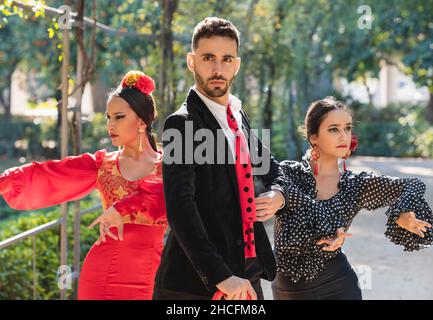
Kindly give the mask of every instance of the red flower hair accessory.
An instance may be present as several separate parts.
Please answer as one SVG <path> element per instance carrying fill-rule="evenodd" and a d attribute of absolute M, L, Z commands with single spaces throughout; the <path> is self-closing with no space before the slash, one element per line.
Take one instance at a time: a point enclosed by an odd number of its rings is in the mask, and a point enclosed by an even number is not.
<path fill-rule="evenodd" d="M 128 72 L 127 73 L 123 78 L 121 84 L 122 88 L 132 87 L 135 88 L 143 93 L 147 95 L 151 94 L 155 88 L 155 83 L 153 79 L 142 72 L 140 71 L 133 70 Z"/>

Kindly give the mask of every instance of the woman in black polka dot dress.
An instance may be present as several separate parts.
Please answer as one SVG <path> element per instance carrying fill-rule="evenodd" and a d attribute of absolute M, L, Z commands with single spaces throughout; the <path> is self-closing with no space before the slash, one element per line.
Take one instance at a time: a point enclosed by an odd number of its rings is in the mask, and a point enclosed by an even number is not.
<path fill-rule="evenodd" d="M 367 172 L 355 173 L 345 168 L 345 160 L 353 150 L 357 142 L 352 135 L 352 118 L 345 105 L 331 97 L 312 103 L 306 115 L 303 131 L 312 147 L 300 162 L 286 160 L 280 163 L 286 178 L 289 202 L 286 211 L 277 214 L 274 231 L 275 243 L 275 252 L 277 259 L 277 275 L 272 285 L 274 299 L 281 300 L 312 299 L 362 299 L 357 277 L 340 248 L 346 232 L 357 213 L 362 209 L 372 210 L 387 206 L 387 228 L 385 234 L 393 243 L 403 246 L 405 251 L 417 250 L 430 246 L 433 241 L 433 233 L 431 227 L 433 223 L 433 212 L 423 197 L 426 189 L 425 184 L 417 178 L 399 178 L 377 175 Z M 343 170 L 339 169 L 339 159 L 343 159 Z M 332 240 L 337 232 L 338 237 Z"/>

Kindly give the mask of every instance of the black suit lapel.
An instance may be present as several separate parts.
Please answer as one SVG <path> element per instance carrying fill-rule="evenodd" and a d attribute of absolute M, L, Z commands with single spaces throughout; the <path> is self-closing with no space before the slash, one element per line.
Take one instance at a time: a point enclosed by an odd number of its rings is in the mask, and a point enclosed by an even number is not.
<path fill-rule="evenodd" d="M 222 130 L 222 129 L 218 122 L 205 104 L 192 88 L 189 92 L 186 100 L 188 109 L 191 110 L 198 115 L 212 132 L 215 138 L 215 142 L 216 142 L 218 130 Z M 232 183 L 237 194 L 237 199 L 239 199 L 239 193 L 236 173 L 235 164 L 226 164 L 224 166 L 228 172 Z M 234 157 L 229 146 L 226 151 L 221 144 L 218 144 L 218 152 L 224 153 L 228 152 L 228 157 L 234 160 Z M 228 141 L 224 134 L 225 143 L 228 147 Z"/>
<path fill-rule="evenodd" d="M 241 129 L 247 141 L 249 148 L 251 147 L 250 144 L 250 125 L 248 121 L 248 120 L 244 114 L 244 112 L 242 109 L 240 110 L 242 121 L 242 127 Z"/>

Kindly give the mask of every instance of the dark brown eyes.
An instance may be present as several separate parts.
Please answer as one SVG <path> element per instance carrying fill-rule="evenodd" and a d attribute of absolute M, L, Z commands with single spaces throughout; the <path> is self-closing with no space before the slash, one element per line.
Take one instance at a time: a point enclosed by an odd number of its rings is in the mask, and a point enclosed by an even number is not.
<path fill-rule="evenodd" d="M 337 128 L 331 128 L 327 131 L 332 132 L 338 132 L 339 129 Z M 352 129 L 352 127 L 346 127 L 345 130 L 347 131 L 351 131 Z"/>
<path fill-rule="evenodd" d="M 206 56 L 204 57 L 203 58 L 204 61 L 209 61 L 213 60 L 213 57 L 209 56 Z M 229 57 L 228 58 L 224 58 L 224 61 L 227 62 L 232 62 L 233 59 Z"/>
<path fill-rule="evenodd" d="M 119 115 L 114 118 L 117 120 L 119 120 L 125 118 L 125 115 Z M 106 115 L 106 119 L 109 120 L 111 117 L 108 115 Z"/>

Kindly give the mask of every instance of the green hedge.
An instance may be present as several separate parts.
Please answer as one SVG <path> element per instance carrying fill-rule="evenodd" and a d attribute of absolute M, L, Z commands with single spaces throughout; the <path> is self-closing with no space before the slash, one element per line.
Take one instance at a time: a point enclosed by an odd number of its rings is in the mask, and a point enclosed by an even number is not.
<path fill-rule="evenodd" d="M 0 251 L 0 299 L 33 299 L 33 265 L 32 254 L 33 250 L 32 239 L 29 238 Z M 36 268 L 37 274 L 36 299 L 59 299 L 60 293 L 57 282 L 57 273 L 60 263 L 60 225 L 50 230 L 45 231 L 36 236 Z M 22 212 L 18 216 L 1 221 L 0 228 L 0 240 L 4 240 L 15 235 L 56 219 L 60 217 L 60 206 L 35 212 Z M 96 212 L 83 215 L 81 225 L 81 263 L 84 259 L 86 254 L 98 237 L 97 227 L 88 231 L 87 226 L 102 212 Z M 73 207 L 69 205 L 68 244 L 68 264 L 72 269 L 73 259 Z M 86 200 L 81 202 L 81 211 L 95 204 L 94 200 Z M 76 296 L 73 285 L 72 290 L 67 290 L 68 299 Z"/>
<path fill-rule="evenodd" d="M 357 109 L 354 116 L 355 124 L 355 131 L 359 138 L 359 147 L 355 155 L 376 156 L 411 157 L 420 157 L 433 158 L 433 126 L 425 120 L 425 106 L 401 105 L 391 105 L 382 109 L 373 109 L 363 108 Z"/>

